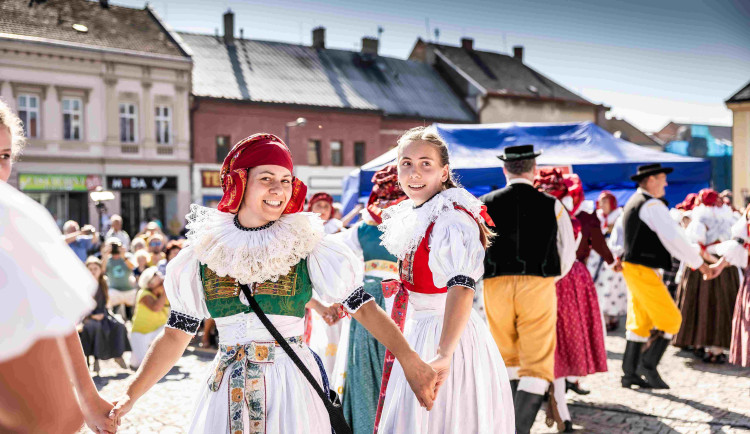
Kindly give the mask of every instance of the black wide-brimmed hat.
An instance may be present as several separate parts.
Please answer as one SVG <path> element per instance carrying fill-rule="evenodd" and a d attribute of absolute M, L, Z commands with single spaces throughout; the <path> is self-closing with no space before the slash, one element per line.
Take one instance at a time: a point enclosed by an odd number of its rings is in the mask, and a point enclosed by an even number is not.
<path fill-rule="evenodd" d="M 542 154 L 542 151 L 535 152 L 532 144 L 527 145 L 511 146 L 504 148 L 504 154 L 497 157 L 504 161 L 514 161 L 535 158 Z"/>
<path fill-rule="evenodd" d="M 673 172 L 673 168 L 669 167 L 662 167 L 660 163 L 651 164 L 638 166 L 636 174 L 631 176 L 630 179 L 637 182 L 649 176 L 658 174 L 663 173 L 668 174 Z"/>

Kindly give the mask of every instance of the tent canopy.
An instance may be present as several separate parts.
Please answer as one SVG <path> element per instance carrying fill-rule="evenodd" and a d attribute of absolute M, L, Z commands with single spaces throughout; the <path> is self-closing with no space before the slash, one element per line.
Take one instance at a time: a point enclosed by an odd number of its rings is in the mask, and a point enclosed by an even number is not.
<path fill-rule="evenodd" d="M 595 199 L 602 190 L 611 190 L 622 205 L 635 190 L 635 184 L 628 178 L 636 172 L 637 166 L 652 163 L 660 163 L 675 169 L 668 179 L 667 200 L 672 204 L 678 203 L 689 193 L 708 187 L 711 174 L 710 163 L 703 159 L 678 155 L 657 151 L 634 144 L 618 138 L 591 122 L 556 124 L 526 123 L 478 124 L 434 124 L 438 132 L 448 145 L 452 168 L 459 182 L 472 193 L 478 196 L 504 186 L 506 181 L 502 171 L 502 161 L 497 158 L 507 146 L 531 144 L 544 153 L 536 159 L 539 166 L 567 166 L 582 179 L 587 199 Z M 368 196 L 372 186 L 371 179 L 375 171 L 396 161 L 396 149 L 392 149 L 364 165 L 345 180 L 342 200 L 347 212 L 362 198 Z"/>

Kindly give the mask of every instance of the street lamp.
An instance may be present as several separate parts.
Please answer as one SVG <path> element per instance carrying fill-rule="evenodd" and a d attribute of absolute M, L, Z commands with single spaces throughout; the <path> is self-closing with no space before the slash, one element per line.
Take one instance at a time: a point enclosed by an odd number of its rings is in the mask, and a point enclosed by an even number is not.
<path fill-rule="evenodd" d="M 95 190 L 90 193 L 90 198 L 95 204 L 99 217 L 99 229 L 100 237 L 104 237 L 103 230 L 103 216 L 106 211 L 106 207 L 104 202 L 114 200 L 115 197 L 113 192 L 104 190 L 102 186 L 97 186 Z"/>
<path fill-rule="evenodd" d="M 288 147 L 289 145 L 289 132 L 290 128 L 294 127 L 305 126 L 306 124 L 306 120 L 304 117 L 300 117 L 295 120 L 296 121 L 288 122 L 285 125 L 285 142 Z"/>

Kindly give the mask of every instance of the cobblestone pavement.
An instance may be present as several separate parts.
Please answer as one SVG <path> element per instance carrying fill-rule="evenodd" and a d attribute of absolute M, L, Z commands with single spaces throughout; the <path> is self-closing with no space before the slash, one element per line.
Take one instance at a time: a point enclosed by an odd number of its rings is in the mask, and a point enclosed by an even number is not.
<path fill-rule="evenodd" d="M 573 420 L 579 432 L 605 433 L 750 433 L 750 370 L 730 365 L 706 365 L 687 353 L 671 347 L 665 355 L 660 368 L 662 375 L 672 388 L 668 390 L 651 392 L 622 389 L 619 384 L 621 359 L 625 344 L 624 337 L 620 334 L 606 338 L 610 372 L 587 377 L 583 384 L 592 391 L 590 395 L 579 396 L 570 391 L 568 395 Z M 189 423 L 193 401 L 204 381 L 213 355 L 197 350 L 189 349 L 177 365 L 156 386 L 137 402 L 136 407 L 126 416 L 118 433 L 184 433 Z M 102 362 L 101 377 L 95 377 L 96 384 L 106 398 L 115 400 L 125 388 L 130 372 L 121 369 L 111 361 Z M 539 415 L 532 432 L 537 433 L 557 432 L 544 424 L 543 410 Z"/>

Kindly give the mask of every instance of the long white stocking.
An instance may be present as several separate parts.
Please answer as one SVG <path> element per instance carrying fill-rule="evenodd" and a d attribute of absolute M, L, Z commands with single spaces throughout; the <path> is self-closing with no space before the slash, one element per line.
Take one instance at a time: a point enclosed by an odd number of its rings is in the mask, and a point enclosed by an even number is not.
<path fill-rule="evenodd" d="M 554 394 L 555 400 L 557 404 L 557 410 L 560 417 L 563 421 L 571 420 L 571 418 L 567 404 L 566 400 L 565 381 L 565 377 L 556 379 L 553 383 L 554 387 Z"/>

